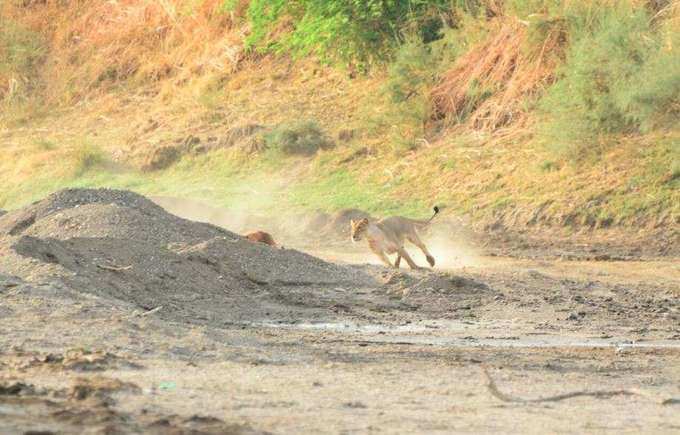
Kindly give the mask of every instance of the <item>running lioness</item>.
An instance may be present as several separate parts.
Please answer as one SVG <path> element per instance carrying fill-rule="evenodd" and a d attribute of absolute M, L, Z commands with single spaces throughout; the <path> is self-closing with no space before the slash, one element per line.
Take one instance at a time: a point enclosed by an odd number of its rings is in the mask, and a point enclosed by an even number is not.
<path fill-rule="evenodd" d="M 416 220 L 403 217 L 389 217 L 378 221 L 372 222 L 367 219 L 351 220 L 351 238 L 353 242 L 357 242 L 364 238 L 368 241 L 369 248 L 377 255 L 386 266 L 399 268 L 402 257 L 412 269 L 419 269 L 403 247 L 406 239 L 422 250 L 425 255 L 427 261 L 432 268 L 435 264 L 435 260 L 417 234 L 417 229 L 427 226 L 441 210 L 435 205 L 433 216 L 427 220 Z M 387 255 L 397 253 L 397 257 L 393 266 Z"/>

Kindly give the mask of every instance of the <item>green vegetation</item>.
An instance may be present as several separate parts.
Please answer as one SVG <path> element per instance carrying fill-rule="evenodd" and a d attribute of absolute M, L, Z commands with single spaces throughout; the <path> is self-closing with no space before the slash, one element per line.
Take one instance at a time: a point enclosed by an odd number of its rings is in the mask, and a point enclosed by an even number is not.
<path fill-rule="evenodd" d="M 677 119 L 680 102 L 680 52 L 677 48 L 668 50 L 662 47 L 662 39 L 652 26 L 650 14 L 643 8 L 634 8 L 620 1 L 619 7 L 605 7 L 580 33 L 572 32 L 572 40 L 565 63 L 559 69 L 557 82 L 549 88 L 541 103 L 541 107 L 548 117 L 544 130 L 554 150 L 560 153 L 564 152 L 574 159 L 594 153 L 599 154 L 611 134 L 647 131 L 660 124 L 667 124 L 670 119 Z"/>
<path fill-rule="evenodd" d="M 22 99 L 31 91 L 31 87 L 35 85 L 34 77 L 37 72 L 37 66 L 46 52 L 40 35 L 25 28 L 14 21 L 0 16 L 0 99 L 8 103 Z"/>
<path fill-rule="evenodd" d="M 74 163 L 74 172 L 77 176 L 85 174 L 87 172 L 100 167 L 106 162 L 105 152 L 96 144 L 84 138 L 80 143 L 73 148 L 72 153 L 72 159 Z"/>
<path fill-rule="evenodd" d="M 617 95 L 617 106 L 621 107 L 629 121 L 640 128 L 642 132 L 648 132 L 658 128 L 671 127 L 676 126 L 680 117 L 680 33 L 674 33 L 672 38 L 665 42 L 661 40 L 657 42 L 645 62 L 636 74 L 630 78 L 629 87 L 621 89 Z"/>
<path fill-rule="evenodd" d="M 109 165 L 100 165 L 105 161 L 100 147 L 96 142 L 79 140 L 73 148 L 53 158 L 61 162 L 60 166 L 48 165 L 20 183 L 13 183 L 0 192 L 0 207 L 9 209 L 19 207 L 41 198 L 55 190 L 71 187 L 104 187 L 128 189 L 145 194 L 170 195 L 198 198 L 225 206 L 233 205 L 232 201 L 241 200 L 252 194 L 243 192 L 236 196 L 234 186 L 243 182 L 244 176 L 240 175 L 236 161 L 222 158 L 214 154 L 183 160 L 177 165 L 166 170 L 153 173 L 147 173 L 131 170 L 122 170 Z"/>
<path fill-rule="evenodd" d="M 439 31 L 444 26 L 440 16 L 448 10 L 449 0 L 367 0 L 363 1 L 349 0 L 252 0 L 249 7 L 248 17 L 252 25 L 252 33 L 247 42 L 252 46 L 277 51 L 291 51 L 301 56 L 313 54 L 323 59 L 355 63 L 363 68 L 369 64 L 386 60 L 403 39 L 404 32 L 414 28 L 425 42 L 440 38 Z M 281 26 L 292 25 L 292 32 L 280 32 Z"/>
<path fill-rule="evenodd" d="M 393 149 L 398 152 L 413 150 L 417 147 L 417 141 L 426 136 L 426 124 L 431 115 L 428 91 L 436 81 L 438 68 L 442 65 L 442 51 L 430 45 L 426 44 L 418 38 L 413 37 L 404 43 L 396 52 L 394 61 L 390 64 L 384 90 L 386 103 L 386 109 L 380 118 L 374 119 L 377 128 L 387 128 L 390 132 L 390 137 Z"/>
<path fill-rule="evenodd" d="M 486 35 L 493 37 L 493 20 L 484 21 L 482 17 L 502 13 L 527 21 L 528 26 L 522 61 L 526 62 L 550 41 L 564 46 L 542 55 L 559 64 L 552 85 L 513 99 L 503 98 L 503 76 L 489 70 L 490 80 L 469 79 L 455 111 L 455 122 L 463 125 L 474 112 L 494 106 L 498 112 L 512 111 L 498 104 L 510 104 L 530 110 L 537 96 L 542 117 L 539 134 L 557 156 L 578 160 L 600 153 L 621 134 L 647 132 L 676 123 L 680 115 L 680 43 L 676 32 L 662 20 L 655 19 L 661 11 L 672 13 L 670 3 L 654 2 L 647 5 L 626 0 L 596 3 L 546 0 L 510 0 L 501 7 L 494 2 L 476 1 L 408 0 L 373 0 L 366 2 L 347 0 L 323 0 L 270 1 L 256 0 L 250 3 L 247 16 L 254 30 L 247 43 L 260 49 L 294 53 L 301 56 L 314 54 L 322 58 L 364 65 L 389 62 L 384 109 L 369 120 L 368 127 L 389 132 L 391 148 L 399 152 L 415 149 L 418 140 L 428 136 L 428 129 L 437 128 L 429 92 L 444 72 Z M 482 104 L 497 95 L 500 100 Z M 481 54 L 478 62 L 487 61 Z M 567 52 L 560 58 L 562 47 Z"/>
<path fill-rule="evenodd" d="M 302 121 L 280 125 L 264 136 L 265 143 L 268 151 L 277 155 L 289 156 L 292 155 L 314 155 L 318 150 L 328 149 L 332 148 L 334 144 L 329 140 L 317 124 L 313 121 Z"/>

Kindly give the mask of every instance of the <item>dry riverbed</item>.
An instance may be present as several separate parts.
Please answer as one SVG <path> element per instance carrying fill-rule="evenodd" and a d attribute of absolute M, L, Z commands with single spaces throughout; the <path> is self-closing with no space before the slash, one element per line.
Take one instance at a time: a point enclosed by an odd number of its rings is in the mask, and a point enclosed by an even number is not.
<path fill-rule="evenodd" d="M 31 207 L 0 216 L 0 433 L 346 433 L 441 433 L 462 432 L 569 433 L 618 432 L 671 433 L 680 431 L 680 267 L 676 258 L 618 262 L 542 260 L 464 255 L 434 271 L 393 271 L 368 263 L 362 247 L 324 249 L 292 243 L 298 250 L 253 245 L 225 229 L 178 219 L 139 196 L 125 192 L 76 190 L 63 192 Z"/>

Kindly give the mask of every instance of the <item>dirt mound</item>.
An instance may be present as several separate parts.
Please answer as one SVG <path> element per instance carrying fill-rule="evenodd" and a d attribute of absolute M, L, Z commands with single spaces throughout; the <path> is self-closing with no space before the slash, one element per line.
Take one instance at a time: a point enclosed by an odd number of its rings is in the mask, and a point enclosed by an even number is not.
<path fill-rule="evenodd" d="M 169 214 L 152 202 L 141 196 L 130 192 L 104 189 L 95 190 L 85 189 L 70 189 L 58 192 L 43 200 L 22 209 L 7 214 L 0 219 L 0 236 L 31 236 L 43 239 L 51 238 L 65 240 L 77 237 L 127 239 L 161 245 L 176 242 L 197 242 L 211 237 L 220 236 L 236 239 L 238 236 L 225 230 L 206 224 L 198 224 Z"/>
<path fill-rule="evenodd" d="M 414 275 L 397 270 L 385 270 L 382 274 L 381 279 L 388 294 L 415 308 L 421 309 L 430 313 L 449 314 L 462 309 L 464 314 L 468 314 L 464 310 L 470 310 L 488 303 L 497 294 L 484 283 L 473 279 L 447 273 L 435 274 Z M 455 315 L 444 315 L 444 317 L 460 317 Z"/>
<path fill-rule="evenodd" d="M 72 189 L 56 193 L 23 209 L 8 213 L 0 218 L 0 270 L 34 283 L 58 282 L 72 289 L 126 302 L 145 310 L 158 309 L 159 314 L 175 319 L 188 319 L 201 322 L 226 322 L 238 319 L 265 316 L 272 312 L 285 312 L 287 296 L 280 294 L 291 287 L 303 287 L 311 293 L 329 286 L 351 285 L 357 287 L 374 285 L 374 279 L 359 268 L 334 265 L 295 250 L 275 249 L 263 244 L 255 244 L 236 234 L 209 224 L 189 221 L 170 214 L 146 198 L 130 192 L 104 189 Z"/>

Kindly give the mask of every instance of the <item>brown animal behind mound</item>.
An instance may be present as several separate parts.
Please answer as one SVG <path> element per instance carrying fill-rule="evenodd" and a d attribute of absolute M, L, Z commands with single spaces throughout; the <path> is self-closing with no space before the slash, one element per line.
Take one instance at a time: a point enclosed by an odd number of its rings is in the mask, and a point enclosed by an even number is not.
<path fill-rule="evenodd" d="M 245 237 L 252 242 L 256 242 L 263 243 L 276 248 L 277 245 L 273 238 L 269 233 L 262 231 L 256 231 L 254 232 L 248 233 Z"/>

